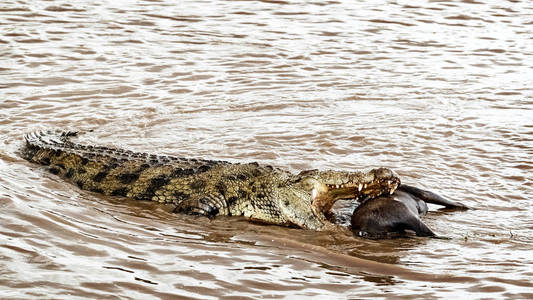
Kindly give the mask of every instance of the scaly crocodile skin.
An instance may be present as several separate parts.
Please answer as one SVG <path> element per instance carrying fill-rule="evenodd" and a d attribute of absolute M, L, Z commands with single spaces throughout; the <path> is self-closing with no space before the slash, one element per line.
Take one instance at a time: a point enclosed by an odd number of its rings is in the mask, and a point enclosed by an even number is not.
<path fill-rule="evenodd" d="M 26 144 L 22 152 L 24 158 L 32 162 L 47 166 L 51 172 L 77 185 L 82 189 L 104 194 L 175 204 L 177 212 L 204 215 L 211 217 L 219 215 L 242 216 L 274 224 L 291 225 L 314 230 L 324 230 L 332 226 L 324 216 L 338 199 L 356 199 L 377 197 L 383 194 L 391 193 L 401 184 L 396 174 L 391 170 L 384 168 L 354 172 L 310 170 L 295 174 L 276 168 L 255 163 L 233 163 L 222 161 L 182 158 L 141 153 L 106 147 L 85 145 L 72 142 L 71 138 L 78 133 L 65 131 L 42 131 L 25 135 Z"/>

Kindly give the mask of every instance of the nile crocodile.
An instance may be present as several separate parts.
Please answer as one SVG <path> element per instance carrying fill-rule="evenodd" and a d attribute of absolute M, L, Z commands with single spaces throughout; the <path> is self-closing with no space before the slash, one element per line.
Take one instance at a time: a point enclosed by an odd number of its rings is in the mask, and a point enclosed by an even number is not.
<path fill-rule="evenodd" d="M 400 183 L 398 176 L 392 170 L 385 168 L 377 168 L 365 171 L 328 171 L 310 170 L 295 174 L 282 169 L 256 163 L 233 163 L 225 161 L 183 158 L 134 152 L 109 147 L 85 145 L 70 140 L 77 132 L 65 131 L 41 131 L 25 135 L 26 143 L 22 151 L 22 156 L 32 162 L 48 166 L 49 171 L 75 184 L 82 189 L 107 195 L 123 196 L 134 199 L 155 201 L 175 205 L 175 211 L 190 214 L 205 215 L 209 217 L 220 215 L 241 216 L 269 223 L 293 226 L 315 230 L 325 230 L 334 226 L 326 217 L 334 203 L 341 199 L 369 199 L 393 193 Z"/>

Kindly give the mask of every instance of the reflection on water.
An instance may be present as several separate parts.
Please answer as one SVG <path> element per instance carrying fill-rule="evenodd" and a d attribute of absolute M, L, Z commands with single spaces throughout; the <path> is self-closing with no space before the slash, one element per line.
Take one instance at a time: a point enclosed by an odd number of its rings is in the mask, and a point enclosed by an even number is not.
<path fill-rule="evenodd" d="M 532 92 L 529 78 L 533 78 L 531 28 L 533 7 L 529 1 L 477 1 L 298 2 L 294 1 L 97 1 L 59 2 L 4 1 L 0 6 L 0 145 L 0 215 L 1 298 L 132 298 L 185 296 L 191 298 L 316 296 L 347 297 L 396 296 L 443 297 L 450 296 L 531 298 L 533 221 L 529 200 L 533 197 L 532 162 L 533 151 Z M 346 233 L 319 233 L 252 223 L 236 218 L 205 219 L 172 214 L 170 207 L 102 196 L 79 190 L 18 157 L 22 133 L 47 127 L 74 128 L 94 131 L 82 137 L 83 142 L 118 146 L 134 150 L 175 155 L 268 163 L 295 171 L 310 168 L 355 169 L 370 166 L 387 166 L 396 169 L 404 181 L 441 193 L 478 209 L 462 212 L 438 211 L 434 206 L 424 222 L 448 240 L 418 238 L 386 240 L 363 240 Z M 348 202 L 338 208 L 349 213 Z"/>

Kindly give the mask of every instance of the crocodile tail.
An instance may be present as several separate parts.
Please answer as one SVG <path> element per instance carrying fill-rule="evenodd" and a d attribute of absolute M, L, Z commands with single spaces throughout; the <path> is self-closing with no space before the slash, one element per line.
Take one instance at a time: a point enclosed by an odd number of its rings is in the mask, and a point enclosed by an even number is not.
<path fill-rule="evenodd" d="M 45 149 L 58 151 L 66 146 L 66 144 L 71 143 L 69 140 L 71 136 L 76 136 L 79 132 L 72 131 L 50 130 L 43 131 L 37 131 L 26 134 L 24 137 L 26 144 L 22 152 L 22 157 L 30 161 L 44 165 L 49 165 L 50 163 L 47 159 L 47 155 L 36 156 L 37 153 Z"/>
<path fill-rule="evenodd" d="M 115 150 L 107 147 L 94 147 L 73 143 L 70 138 L 80 133 L 75 131 L 47 130 L 30 133 L 24 136 L 26 143 L 22 151 L 22 157 L 31 162 L 43 165 L 52 173 L 61 177 L 83 189 L 108 195 L 117 195 L 126 196 L 132 189 L 132 183 L 137 180 L 140 172 L 148 167 L 140 162 L 132 160 L 129 161 L 120 156 L 112 156 Z"/>
<path fill-rule="evenodd" d="M 178 202 L 190 196 L 191 190 L 188 186 L 193 175 L 205 172 L 218 164 L 227 164 L 226 162 L 195 159 L 188 159 L 166 156 L 162 156 L 102 146 L 85 145 L 70 141 L 71 137 L 76 136 L 80 132 L 72 131 L 48 130 L 30 133 L 24 136 L 26 144 L 22 151 L 22 157 L 29 161 L 45 166 L 50 172 L 59 176 L 85 190 L 110 195 L 123 196 L 140 200 L 149 200 L 161 202 Z M 181 186 L 187 186 L 179 191 L 174 185 L 167 187 L 172 179 L 179 180 Z"/>

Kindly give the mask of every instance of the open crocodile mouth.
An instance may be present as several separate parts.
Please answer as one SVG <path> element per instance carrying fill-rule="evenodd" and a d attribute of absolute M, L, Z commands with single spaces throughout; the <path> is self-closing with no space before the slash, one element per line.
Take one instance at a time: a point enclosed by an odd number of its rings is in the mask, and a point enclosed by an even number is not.
<path fill-rule="evenodd" d="M 356 183 L 336 184 L 326 184 L 327 192 L 331 193 L 336 196 L 344 199 L 344 196 L 351 198 L 358 199 L 364 196 L 378 196 L 386 193 L 386 191 L 389 191 L 389 194 L 393 194 L 399 185 L 399 180 L 395 179 L 388 179 L 390 180 L 383 181 L 377 180 L 373 182 L 369 183 L 362 183 L 354 184 Z"/>
<path fill-rule="evenodd" d="M 347 184 L 333 185 L 326 185 L 327 191 L 324 192 L 336 200 L 341 199 L 348 199 L 363 200 L 366 198 L 372 198 L 380 196 L 386 194 L 393 194 L 399 185 L 399 181 L 394 179 L 383 181 L 377 180 L 370 183 Z"/>
<path fill-rule="evenodd" d="M 337 180 L 335 183 L 325 182 L 321 182 L 320 185 L 313 190 L 313 206 L 323 212 L 328 212 L 336 201 L 342 199 L 352 199 L 361 202 L 370 198 L 375 198 L 384 195 L 393 194 L 400 184 L 400 180 L 395 172 L 384 168 L 375 169 L 365 173 L 360 173 L 355 176 L 349 176 L 345 182 Z"/>

